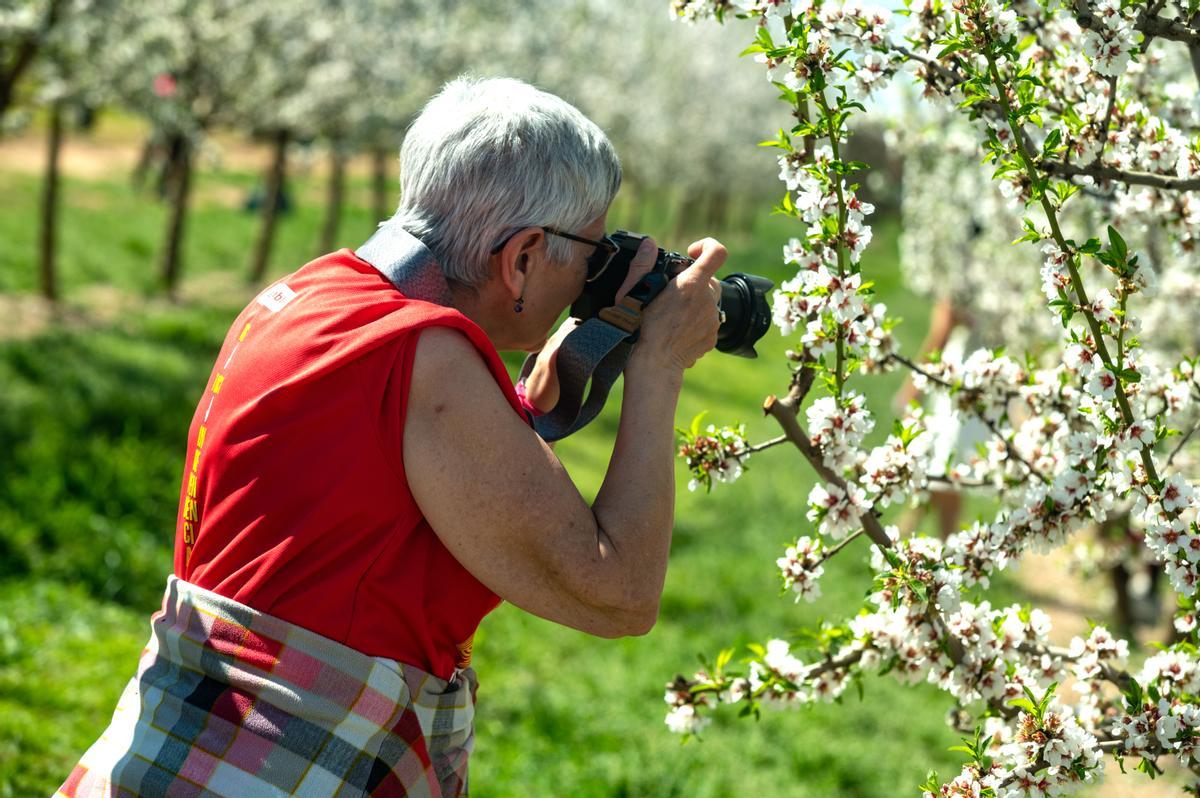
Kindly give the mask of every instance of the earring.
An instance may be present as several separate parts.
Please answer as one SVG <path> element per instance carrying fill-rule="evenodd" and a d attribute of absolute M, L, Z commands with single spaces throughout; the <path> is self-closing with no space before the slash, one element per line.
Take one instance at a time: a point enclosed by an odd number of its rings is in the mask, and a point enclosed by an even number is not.
<path fill-rule="evenodd" d="M 523 312 L 524 300 L 523 296 L 520 296 L 516 302 L 514 308 L 514 313 L 519 313 Z"/>

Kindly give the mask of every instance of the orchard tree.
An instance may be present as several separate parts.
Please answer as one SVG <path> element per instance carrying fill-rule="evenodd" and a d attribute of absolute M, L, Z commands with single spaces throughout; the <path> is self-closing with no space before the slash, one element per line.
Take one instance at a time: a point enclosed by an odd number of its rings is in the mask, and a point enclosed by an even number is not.
<path fill-rule="evenodd" d="M 762 75 L 748 63 L 729 63 L 726 52 L 739 43 L 738 32 L 712 26 L 679 30 L 659 8 L 609 0 L 499 0 L 487 21 L 461 20 L 483 32 L 462 62 L 481 74 L 519 77 L 572 101 L 606 131 L 620 155 L 623 168 L 622 190 L 611 217 L 637 230 L 650 220 L 643 211 L 657 201 L 667 205 L 668 225 L 651 231 L 665 247 L 682 234 L 727 222 L 725 218 L 735 207 L 763 201 L 771 195 L 764 189 L 773 171 L 755 152 L 763 118 L 786 119 L 769 94 L 758 91 Z M 687 81 L 708 86 L 705 92 L 680 91 L 679 76 L 686 71 Z M 604 64 L 604 69 L 579 68 L 581 64 Z M 465 41 L 457 33 L 451 41 Z"/>
<path fill-rule="evenodd" d="M 34 90 L 34 102 L 45 109 L 47 118 L 46 163 L 41 186 L 39 230 L 39 282 L 42 295 L 50 301 L 58 300 L 57 252 L 60 175 L 59 162 L 67 121 L 72 112 L 79 116 L 89 113 L 108 99 L 107 83 L 102 76 L 91 68 L 91 64 L 102 61 L 102 51 L 112 33 L 107 24 L 108 15 L 117 0 L 64 0 L 52 11 L 56 22 L 48 28 L 29 73 Z"/>
<path fill-rule="evenodd" d="M 264 177 L 259 230 L 249 258 L 248 279 L 252 284 L 261 282 L 265 274 L 273 244 L 286 170 L 287 151 L 297 138 L 309 135 L 321 111 L 320 100 L 330 92 L 348 93 L 351 87 L 342 81 L 351 75 L 350 64 L 335 51 L 334 40 L 339 33 L 353 37 L 355 31 L 339 31 L 335 25 L 334 5 L 326 0 L 312 0 L 277 6 L 261 3 L 247 4 L 257 9 L 252 19 L 243 19 L 251 28 L 254 44 L 250 59 L 250 78 L 236 94 L 234 117 L 257 137 L 270 143 L 270 160 Z"/>
<path fill-rule="evenodd" d="M 486 20 L 490 18 L 468 4 L 459 4 L 451 14 L 439 4 L 405 0 L 381 0 L 377 2 L 341 4 L 330 14 L 336 31 L 330 43 L 331 57 L 319 74 L 311 76 L 308 92 L 310 107 L 309 127 L 329 152 L 329 175 L 324 214 L 317 247 L 319 253 L 330 251 L 336 244 L 344 193 L 347 160 L 355 151 L 371 155 L 371 209 L 375 222 L 390 217 L 398 201 L 397 156 L 404 131 L 426 100 L 470 61 L 462 53 L 470 40 L 476 49 L 486 47 Z"/>
<path fill-rule="evenodd" d="M 799 271 L 774 294 L 775 324 L 796 342 L 787 394 L 763 402 L 784 434 L 753 446 L 735 429 L 692 430 L 681 446 L 698 486 L 736 478 L 747 456 L 768 446 L 792 444 L 817 475 L 804 532 L 776 561 L 786 589 L 809 601 L 817 598 L 824 562 L 861 536 L 869 537 L 873 580 L 865 607 L 856 617 L 812 631 L 802 655 L 783 639 L 755 648 L 746 668 L 732 667 L 729 651 L 692 678 L 676 678 L 667 692 L 670 727 L 694 734 L 716 704 L 793 706 L 837 699 L 852 680 L 867 672 L 887 673 L 904 682 L 929 681 L 949 693 L 970 761 L 950 782 L 932 776 L 924 788 L 928 796 L 1035 796 L 1065 794 L 1096 780 L 1109 753 L 1153 777 L 1168 756 L 1200 775 L 1200 660 L 1193 604 L 1200 570 L 1195 473 L 1175 457 L 1187 442 L 1197 389 L 1193 340 L 1153 342 L 1138 317 L 1157 302 L 1179 302 L 1162 291 L 1168 273 L 1195 274 L 1200 236 L 1200 121 L 1194 99 L 1200 71 L 1200 19 L 1196 2 L 911 0 L 896 20 L 887 9 L 834 0 L 677 0 L 672 7 L 684 19 L 749 17 L 750 50 L 793 114 L 794 123 L 777 134 L 780 174 L 788 189 L 777 210 L 796 218 L 800 229 L 783 254 Z M 969 121 L 993 182 L 1023 217 L 1011 234 L 1037 247 L 1042 264 L 1030 277 L 1057 327 L 1056 341 L 1027 358 L 984 347 L 953 361 L 922 362 L 897 352 L 886 307 L 873 301 L 860 256 L 871 240 L 870 206 L 859 198 L 856 181 L 867 166 L 844 158 L 849 126 L 868 98 L 899 75 L 915 77 L 927 101 Z M 1050 644 L 1050 618 L 1038 608 L 992 607 L 985 594 L 991 578 L 1025 553 L 1061 546 L 1080 528 L 1103 522 L 1114 512 L 1127 512 L 1181 601 L 1175 625 L 1182 638 L 1132 669 L 1127 644 L 1098 625 L 1064 649 Z M 863 438 L 876 424 L 855 381 L 897 366 L 909 369 L 921 390 L 945 393 L 991 432 L 981 458 L 932 469 L 926 420 L 913 408 L 896 420 L 886 442 L 867 451 Z M 942 540 L 919 535 L 903 538 L 880 520 L 883 510 L 940 482 L 995 491 L 996 513 Z"/>
<path fill-rule="evenodd" d="M 165 0 L 151 4 L 119 3 L 110 20 L 112 29 L 122 34 L 111 38 L 101 70 L 124 106 L 144 116 L 159 136 L 166 152 L 165 183 L 168 210 L 160 263 L 161 280 L 168 294 L 175 295 L 182 270 L 182 247 L 196 153 L 211 130 L 220 125 L 235 127 L 242 121 L 240 99 L 255 84 L 262 61 L 258 48 L 270 48 L 279 42 L 257 39 L 265 15 L 280 10 L 262 3 L 247 3 L 236 0 Z"/>
<path fill-rule="evenodd" d="M 29 75 L 38 55 L 63 17 L 64 8 L 69 4 L 69 0 L 9 0 L 0 11 L 0 124 L 4 121 L 6 115 L 17 99 L 18 85 Z"/>

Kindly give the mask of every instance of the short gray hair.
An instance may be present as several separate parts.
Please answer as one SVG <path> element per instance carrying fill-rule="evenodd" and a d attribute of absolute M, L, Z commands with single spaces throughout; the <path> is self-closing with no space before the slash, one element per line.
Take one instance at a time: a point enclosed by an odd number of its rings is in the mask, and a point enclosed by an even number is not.
<path fill-rule="evenodd" d="M 614 149 L 602 130 L 566 101 L 518 80 L 461 77 L 448 83 L 428 102 L 407 133 L 401 149 L 401 202 L 391 221 L 423 241 L 436 256 L 447 279 L 474 288 L 487 281 L 490 250 L 524 227 L 549 226 L 573 233 L 605 212 L 621 184 L 621 167 Z M 554 262 L 567 262 L 576 243 L 550 235 L 547 254 Z"/>

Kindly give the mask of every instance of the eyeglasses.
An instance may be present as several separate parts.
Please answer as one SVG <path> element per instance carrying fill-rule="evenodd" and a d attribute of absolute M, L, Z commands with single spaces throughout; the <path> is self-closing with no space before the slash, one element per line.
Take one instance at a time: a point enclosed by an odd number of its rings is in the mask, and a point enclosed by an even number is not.
<path fill-rule="evenodd" d="M 550 227 L 542 227 L 546 233 L 577 242 L 592 245 L 594 249 L 587 259 L 586 263 L 587 271 L 585 282 L 593 282 L 601 276 L 614 259 L 620 248 L 610 236 L 606 235 L 601 240 L 596 240 L 561 231 Z M 492 250 L 492 254 L 499 252 L 515 232 L 498 243 Z"/>
<path fill-rule="evenodd" d="M 586 283 L 593 282 L 601 276 L 614 259 L 620 248 L 610 236 L 606 235 L 601 240 L 595 240 L 560 231 L 546 226 L 545 231 L 550 234 L 581 243 L 593 245 L 595 248 L 586 261 L 587 269 Z"/>

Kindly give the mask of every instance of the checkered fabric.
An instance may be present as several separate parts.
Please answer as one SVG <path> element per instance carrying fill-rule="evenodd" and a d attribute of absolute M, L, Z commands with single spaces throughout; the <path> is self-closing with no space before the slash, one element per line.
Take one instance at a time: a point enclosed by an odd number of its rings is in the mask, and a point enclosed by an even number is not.
<path fill-rule="evenodd" d="M 151 638 L 107 728 L 54 795 L 72 798 L 115 796 L 421 796 L 436 798 L 466 795 L 467 765 L 473 742 L 475 675 L 467 668 L 448 683 L 414 667 L 363 653 L 171 576 L 161 612 L 153 616 Z"/>

